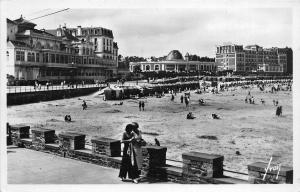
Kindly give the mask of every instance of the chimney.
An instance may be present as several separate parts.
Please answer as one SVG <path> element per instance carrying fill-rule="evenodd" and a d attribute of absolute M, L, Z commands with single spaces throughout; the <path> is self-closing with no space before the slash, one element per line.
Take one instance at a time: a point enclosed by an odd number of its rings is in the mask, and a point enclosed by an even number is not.
<path fill-rule="evenodd" d="M 58 29 L 57 27 L 57 36 L 60 37 L 62 36 L 62 29 L 60 24 Z"/>
<path fill-rule="evenodd" d="M 77 35 L 80 36 L 82 35 L 82 30 L 81 26 L 77 26 Z"/>

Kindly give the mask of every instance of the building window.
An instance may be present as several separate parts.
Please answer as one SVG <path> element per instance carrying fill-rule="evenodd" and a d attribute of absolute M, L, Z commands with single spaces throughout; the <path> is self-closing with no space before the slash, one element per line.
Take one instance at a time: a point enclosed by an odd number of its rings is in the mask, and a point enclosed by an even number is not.
<path fill-rule="evenodd" d="M 56 63 L 59 63 L 59 54 L 56 54 L 56 61 L 55 59 Z"/>
<path fill-rule="evenodd" d="M 67 65 L 68 62 L 68 55 L 64 55 L 64 60 Z"/>
<path fill-rule="evenodd" d="M 27 61 L 31 61 L 31 53 L 29 51 L 27 54 Z"/>
<path fill-rule="evenodd" d="M 51 54 L 50 58 L 51 58 L 50 62 L 53 63 L 55 63 L 55 54 Z"/>
<path fill-rule="evenodd" d="M 36 53 L 36 62 L 39 62 L 40 61 L 39 54 L 40 53 Z"/>
<path fill-rule="evenodd" d="M 25 52 L 23 51 L 16 51 L 16 61 L 24 61 L 25 59 Z"/>
<path fill-rule="evenodd" d="M 48 53 L 44 53 L 43 56 L 43 61 L 44 63 L 48 63 L 49 59 L 48 58 Z"/>
<path fill-rule="evenodd" d="M 146 71 L 149 71 L 150 69 L 150 65 L 147 65 L 146 67 Z"/>
<path fill-rule="evenodd" d="M 31 62 L 35 62 L 35 54 L 33 53 L 28 52 L 27 57 L 27 61 Z"/>
<path fill-rule="evenodd" d="M 60 55 L 60 63 L 64 63 L 65 62 L 64 59 L 64 55 Z"/>

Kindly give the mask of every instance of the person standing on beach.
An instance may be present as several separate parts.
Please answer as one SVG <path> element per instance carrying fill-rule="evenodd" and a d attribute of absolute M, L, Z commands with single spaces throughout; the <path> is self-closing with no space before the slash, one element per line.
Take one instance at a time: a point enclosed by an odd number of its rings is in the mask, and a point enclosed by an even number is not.
<path fill-rule="evenodd" d="M 85 100 L 83 100 L 83 105 L 82 103 L 83 110 L 86 110 L 87 109 L 87 105 Z"/>
<path fill-rule="evenodd" d="M 280 107 L 276 107 L 276 116 L 278 116 L 279 118 L 280 114 Z"/>
<path fill-rule="evenodd" d="M 189 98 L 187 97 L 185 97 L 185 102 L 187 108 L 189 104 Z"/>
<path fill-rule="evenodd" d="M 174 101 L 174 95 L 172 93 L 171 97 L 171 101 Z"/>
<path fill-rule="evenodd" d="M 182 94 L 180 98 L 181 102 L 182 104 L 183 102 L 183 100 L 184 98 Z"/>
<path fill-rule="evenodd" d="M 139 111 L 141 111 L 142 103 L 142 101 L 139 101 Z"/>
<path fill-rule="evenodd" d="M 145 103 L 146 102 L 142 101 L 141 106 L 143 111 L 144 111 Z"/>

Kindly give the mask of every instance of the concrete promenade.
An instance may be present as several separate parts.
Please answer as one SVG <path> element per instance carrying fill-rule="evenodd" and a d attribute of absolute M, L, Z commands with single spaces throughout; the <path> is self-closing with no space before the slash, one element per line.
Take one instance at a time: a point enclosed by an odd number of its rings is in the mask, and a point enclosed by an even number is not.
<path fill-rule="evenodd" d="M 119 170 L 111 168 L 104 167 L 97 165 L 83 162 L 76 160 L 65 158 L 51 154 L 49 154 L 24 148 L 20 148 L 13 146 L 7 146 L 8 165 L 7 166 L 8 184 L 133 184 L 130 180 L 123 182 L 119 180 L 118 176 Z M 158 182 L 153 180 L 146 180 L 144 179 L 139 183 L 144 184 L 154 183 L 158 184 Z"/>

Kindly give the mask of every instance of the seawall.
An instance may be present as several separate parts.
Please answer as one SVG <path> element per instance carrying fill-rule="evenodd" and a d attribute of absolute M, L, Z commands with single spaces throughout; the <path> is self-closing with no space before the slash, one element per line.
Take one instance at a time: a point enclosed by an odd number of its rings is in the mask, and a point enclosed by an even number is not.
<path fill-rule="evenodd" d="M 29 92 L 9 93 L 7 93 L 7 106 L 24 104 L 30 103 L 33 103 L 43 101 L 47 101 L 61 99 L 74 97 L 86 95 L 93 93 L 99 90 L 99 87 L 89 87 L 87 88 L 70 89 L 54 90 L 41 91 Z"/>

